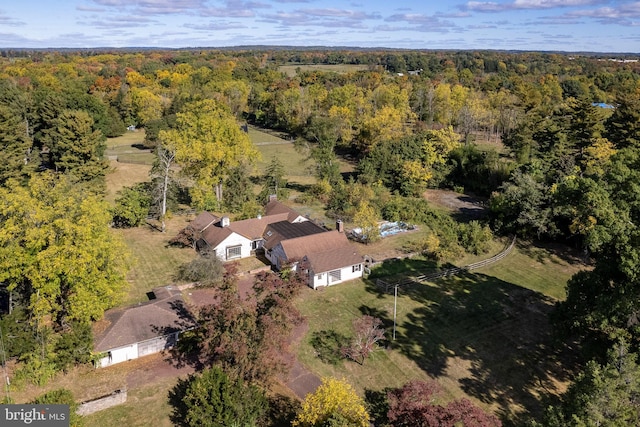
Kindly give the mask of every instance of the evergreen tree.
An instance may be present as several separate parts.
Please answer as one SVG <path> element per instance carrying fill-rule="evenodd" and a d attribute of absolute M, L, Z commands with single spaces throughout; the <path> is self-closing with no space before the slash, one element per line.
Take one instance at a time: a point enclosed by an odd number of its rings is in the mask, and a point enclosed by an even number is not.
<path fill-rule="evenodd" d="M 171 417 L 173 422 L 178 426 L 191 427 L 227 427 L 236 425 L 245 426 L 262 425 L 263 418 L 268 410 L 268 403 L 266 397 L 257 387 L 244 384 L 241 379 L 233 380 L 217 366 L 213 366 L 196 375 L 191 375 L 185 380 L 180 380 L 170 393 L 170 401 L 174 407 Z"/>
<path fill-rule="evenodd" d="M 284 166 L 277 155 L 274 155 L 266 169 L 262 179 L 263 183 L 263 187 L 259 197 L 259 201 L 266 201 L 269 195 L 275 194 L 279 200 L 284 200 L 288 198 L 287 180 L 285 178 L 285 171 Z"/>
<path fill-rule="evenodd" d="M 619 342 L 609 351 L 607 365 L 601 365 L 594 361 L 590 361 L 584 370 L 570 387 L 564 397 L 561 405 L 549 408 L 546 413 L 542 424 L 546 427 L 610 427 L 635 426 L 640 425 L 640 368 L 636 361 L 636 355 L 628 352 L 628 346 L 623 342 Z"/>
<path fill-rule="evenodd" d="M 99 185 L 104 185 L 104 179 L 106 172 L 107 164 L 103 157 L 106 146 L 101 132 L 93 129 L 93 121 L 87 112 L 67 110 L 54 120 L 54 125 L 50 132 L 51 144 L 51 161 L 56 171 L 67 172 L 82 182 L 92 182 Z"/>
<path fill-rule="evenodd" d="M 7 107 L 0 105 L 0 149 L 3 159 L 0 163 L 0 185 L 3 185 L 8 179 L 13 178 L 20 180 L 24 180 L 27 175 L 35 169 L 35 163 L 32 157 L 32 143 L 25 130 L 25 124 L 22 118 L 14 113 Z"/>

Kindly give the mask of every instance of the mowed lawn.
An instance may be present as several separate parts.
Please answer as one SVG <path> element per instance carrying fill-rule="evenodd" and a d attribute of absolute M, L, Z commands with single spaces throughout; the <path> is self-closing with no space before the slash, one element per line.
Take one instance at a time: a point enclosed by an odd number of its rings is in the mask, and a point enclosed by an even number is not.
<path fill-rule="evenodd" d="M 341 74 L 368 70 L 370 66 L 361 64 L 306 64 L 308 65 L 300 64 L 299 65 L 294 64 L 290 65 L 283 65 L 277 68 L 278 70 L 286 74 L 290 77 L 292 77 L 296 75 L 298 68 L 302 71 L 319 71 L 341 73 Z"/>
<path fill-rule="evenodd" d="M 180 266 L 190 261 L 196 257 L 196 252 L 191 248 L 182 248 L 169 245 L 169 240 L 175 236 L 180 230 L 186 226 L 192 217 L 182 216 L 176 216 L 166 222 L 166 231 L 163 233 L 148 225 L 143 225 L 135 228 L 125 229 L 114 229 L 113 232 L 120 235 L 130 250 L 133 264 L 127 276 L 130 287 L 124 306 L 148 300 L 146 293 L 157 287 L 180 283 L 176 278 L 176 274 Z"/>
<path fill-rule="evenodd" d="M 412 379 L 433 378 L 444 388 L 443 400 L 466 397 L 502 418 L 506 425 L 518 425 L 526 415 L 539 415 L 544 408 L 543 399 L 563 392 L 572 374 L 561 368 L 571 352 L 553 340 L 548 316 L 557 298 L 564 296 L 564 287 L 570 272 L 579 270 L 579 266 L 570 264 L 557 255 L 541 247 L 533 253 L 525 248 L 517 248 L 500 263 L 475 272 L 399 289 L 397 304 L 397 322 L 396 341 L 392 341 L 394 298 L 377 287 L 374 280 L 355 281 L 318 291 L 306 291 L 299 301 L 299 307 L 308 320 L 309 331 L 298 349 L 299 359 L 319 376 L 345 377 L 362 395 L 368 390 L 380 391 L 387 387 L 397 387 Z M 362 365 L 343 360 L 334 365 L 322 361 L 310 341 L 321 332 L 333 332 L 346 337 L 351 335 L 351 321 L 364 314 L 370 314 L 383 320 L 388 340 L 386 349 L 379 350 Z M 434 262 L 417 259 L 398 261 L 398 265 L 383 266 L 384 271 L 373 272 L 382 275 L 404 269 L 409 276 L 422 271 L 433 271 Z M 495 248 L 498 253 L 503 242 L 496 242 Z"/>
<path fill-rule="evenodd" d="M 151 150 L 143 146 L 145 135 L 144 129 L 133 131 L 128 131 L 121 136 L 107 139 L 105 155 L 110 159 L 117 159 L 122 162 L 152 165 L 155 156 Z"/>

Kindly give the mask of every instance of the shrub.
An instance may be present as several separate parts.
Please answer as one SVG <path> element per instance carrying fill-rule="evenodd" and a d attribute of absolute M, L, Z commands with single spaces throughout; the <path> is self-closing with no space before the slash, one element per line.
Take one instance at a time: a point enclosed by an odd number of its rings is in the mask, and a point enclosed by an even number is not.
<path fill-rule="evenodd" d="M 135 227 L 141 224 L 149 214 L 151 199 L 143 183 L 132 187 L 126 187 L 118 192 L 119 195 L 115 202 L 116 204 L 112 211 L 113 222 L 116 227 L 123 228 Z"/>

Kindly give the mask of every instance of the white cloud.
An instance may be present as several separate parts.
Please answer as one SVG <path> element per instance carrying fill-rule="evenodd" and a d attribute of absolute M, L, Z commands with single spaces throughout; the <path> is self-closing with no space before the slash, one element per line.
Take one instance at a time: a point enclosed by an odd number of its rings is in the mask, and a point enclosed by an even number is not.
<path fill-rule="evenodd" d="M 15 19 L 0 12 L 0 26 L 22 26 L 26 24 L 25 22 Z"/>
<path fill-rule="evenodd" d="M 244 25 L 239 23 L 230 22 L 226 21 L 217 21 L 204 24 L 185 24 L 184 27 L 187 28 L 199 31 L 217 31 L 233 29 L 237 29 L 248 28 Z"/>
<path fill-rule="evenodd" d="M 171 14 L 190 14 L 197 10 L 203 9 L 205 4 L 205 0 L 93 0 L 97 5 L 114 8 L 120 11 L 127 10 L 135 13 L 156 15 Z"/>
<path fill-rule="evenodd" d="M 461 9 L 479 12 L 501 12 L 501 11 L 530 9 L 535 10 L 559 8 L 590 6 L 607 3 L 607 0 L 515 0 L 512 2 L 490 2 L 470 1 L 461 7 Z"/>

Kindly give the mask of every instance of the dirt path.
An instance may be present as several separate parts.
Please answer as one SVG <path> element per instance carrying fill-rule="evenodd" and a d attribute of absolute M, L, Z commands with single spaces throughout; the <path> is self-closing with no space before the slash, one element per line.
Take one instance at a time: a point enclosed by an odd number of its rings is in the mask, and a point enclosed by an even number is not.
<path fill-rule="evenodd" d="M 141 358 L 136 360 L 145 363 L 140 363 L 140 366 L 136 369 L 129 372 L 126 377 L 127 390 L 130 390 L 149 385 L 167 378 L 171 378 L 184 377 L 195 372 L 195 369 L 190 365 L 178 367 L 170 360 L 166 354 L 158 353 Z"/>
<path fill-rule="evenodd" d="M 448 210 L 462 215 L 471 219 L 476 219 L 485 216 L 487 211 L 486 207 L 487 199 L 470 195 L 462 194 L 447 190 L 431 189 L 423 193 L 424 198 L 435 205 L 442 207 Z"/>

